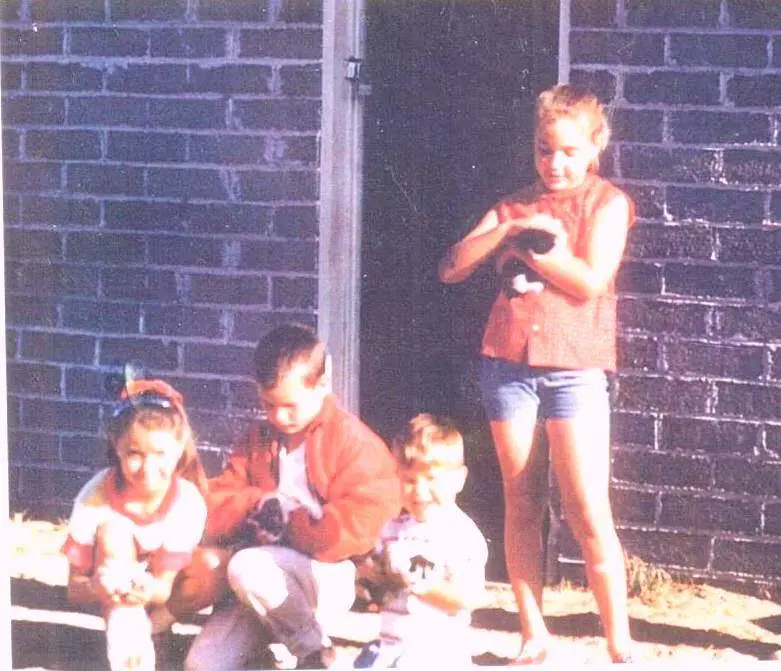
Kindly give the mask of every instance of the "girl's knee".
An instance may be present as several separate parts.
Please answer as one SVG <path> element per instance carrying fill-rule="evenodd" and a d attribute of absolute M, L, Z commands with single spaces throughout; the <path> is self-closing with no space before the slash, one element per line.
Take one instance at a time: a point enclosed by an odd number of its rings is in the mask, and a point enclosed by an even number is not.
<path fill-rule="evenodd" d="M 610 557 L 609 561 L 614 562 L 616 556 L 623 562 L 623 556 L 619 540 L 615 530 L 612 516 L 609 512 L 604 515 L 585 515 L 568 517 L 568 521 L 573 534 L 580 546 L 586 560 L 594 565 L 602 562 L 605 557 Z"/>

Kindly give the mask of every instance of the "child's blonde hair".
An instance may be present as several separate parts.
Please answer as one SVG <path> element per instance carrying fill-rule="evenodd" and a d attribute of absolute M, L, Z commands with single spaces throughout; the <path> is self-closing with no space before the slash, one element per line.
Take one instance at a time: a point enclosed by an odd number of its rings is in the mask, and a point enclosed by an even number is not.
<path fill-rule="evenodd" d="M 535 131 L 561 118 L 584 119 L 588 122 L 591 142 L 598 148 L 598 154 L 602 153 L 607 146 L 610 138 L 610 129 L 607 114 L 604 106 L 594 94 L 582 87 L 570 84 L 562 84 L 551 87 L 538 96 L 535 113 Z M 592 169 L 596 169 L 598 165 L 598 156 L 592 165 Z"/>
<path fill-rule="evenodd" d="M 464 448 L 463 437 L 450 418 L 436 416 L 426 413 L 421 413 L 412 418 L 404 429 L 392 440 L 392 450 L 400 468 L 427 469 L 440 467 L 453 468 L 460 468 L 464 466 Z"/>

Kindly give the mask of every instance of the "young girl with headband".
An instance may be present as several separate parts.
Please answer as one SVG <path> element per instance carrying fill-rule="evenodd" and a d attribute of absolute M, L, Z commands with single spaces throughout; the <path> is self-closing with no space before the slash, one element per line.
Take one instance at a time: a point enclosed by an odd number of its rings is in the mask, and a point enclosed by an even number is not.
<path fill-rule="evenodd" d="M 179 570 L 188 564 L 193 551 L 201 539 L 206 522 L 206 479 L 197 452 L 181 395 L 170 385 L 160 380 L 132 380 L 127 383 L 113 412 L 108 428 L 109 466 L 95 474 L 76 497 L 63 551 L 69 562 L 68 598 L 75 603 L 99 603 L 106 623 L 107 653 L 111 671 L 132 669 L 154 671 L 155 661 L 150 614 L 154 608 L 164 608 Z"/>

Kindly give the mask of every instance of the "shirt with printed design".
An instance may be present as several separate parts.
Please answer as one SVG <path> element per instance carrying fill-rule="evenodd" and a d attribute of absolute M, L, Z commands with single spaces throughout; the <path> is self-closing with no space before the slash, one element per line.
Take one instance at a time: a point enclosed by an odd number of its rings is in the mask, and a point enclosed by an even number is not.
<path fill-rule="evenodd" d="M 413 563 L 418 562 L 423 570 L 430 570 L 433 575 L 474 591 L 484 585 L 487 559 L 487 545 L 484 536 L 472 519 L 457 506 L 441 507 L 432 518 L 421 522 L 404 513 L 387 524 L 375 551 L 393 554 Z M 470 612 L 465 610 L 450 614 L 418 597 L 409 590 L 401 590 L 384 602 L 381 612 L 381 637 L 413 644 L 423 641 L 428 645 L 434 640 L 445 641 L 466 641 L 471 618 Z"/>

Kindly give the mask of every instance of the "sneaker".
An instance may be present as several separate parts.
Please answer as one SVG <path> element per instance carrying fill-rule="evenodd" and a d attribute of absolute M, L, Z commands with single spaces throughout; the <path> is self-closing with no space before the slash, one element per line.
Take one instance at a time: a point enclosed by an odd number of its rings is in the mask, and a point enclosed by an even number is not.
<path fill-rule="evenodd" d="M 336 660 L 336 652 L 333 647 L 329 646 L 317 650 L 302 658 L 297 662 L 296 669 L 327 669 L 331 667 Z"/>

